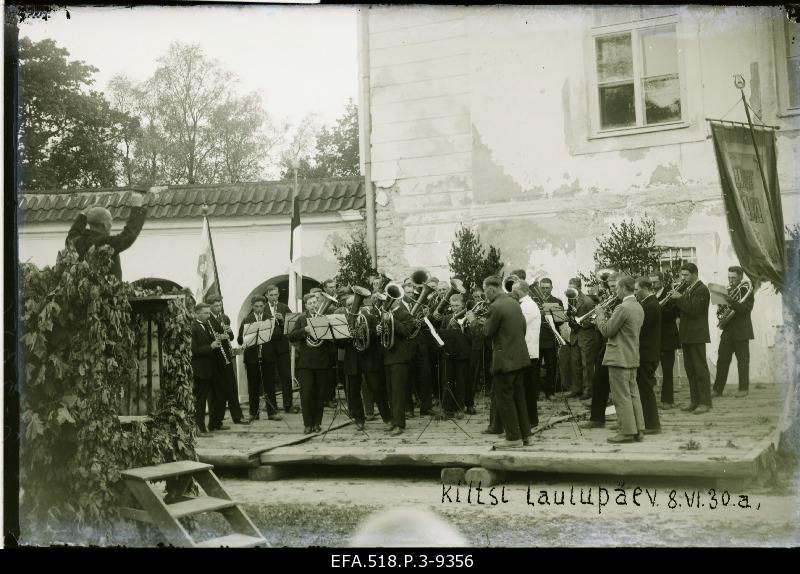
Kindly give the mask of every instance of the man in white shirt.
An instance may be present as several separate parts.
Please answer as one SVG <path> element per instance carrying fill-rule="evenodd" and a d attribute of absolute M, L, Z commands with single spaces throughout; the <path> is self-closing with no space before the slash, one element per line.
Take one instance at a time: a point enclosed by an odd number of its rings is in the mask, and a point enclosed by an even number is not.
<path fill-rule="evenodd" d="M 520 279 L 513 284 L 511 295 L 519 301 L 522 312 L 526 322 L 525 342 L 527 347 L 531 365 L 523 371 L 525 394 L 529 420 L 532 428 L 538 426 L 538 412 L 537 397 L 540 384 L 540 369 L 539 348 L 541 321 L 541 311 L 530 295 L 530 288 L 527 282 Z"/>

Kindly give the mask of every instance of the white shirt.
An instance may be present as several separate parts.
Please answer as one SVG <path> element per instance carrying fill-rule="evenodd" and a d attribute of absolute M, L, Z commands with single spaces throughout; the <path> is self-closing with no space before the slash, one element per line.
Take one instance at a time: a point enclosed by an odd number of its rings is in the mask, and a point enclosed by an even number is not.
<path fill-rule="evenodd" d="M 526 322 L 526 327 L 525 340 L 530 358 L 539 358 L 539 343 L 541 324 L 541 313 L 538 307 L 531 297 L 526 295 L 520 299 L 519 303 Z"/>

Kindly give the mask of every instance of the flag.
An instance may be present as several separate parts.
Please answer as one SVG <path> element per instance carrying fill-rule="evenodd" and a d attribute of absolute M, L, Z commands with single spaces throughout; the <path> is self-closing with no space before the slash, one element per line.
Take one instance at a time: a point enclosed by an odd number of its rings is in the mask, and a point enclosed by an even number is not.
<path fill-rule="evenodd" d="M 752 133 L 748 126 L 724 125 L 711 122 L 712 137 L 732 244 L 742 267 L 747 275 L 755 281 L 770 281 L 778 290 L 782 289 L 785 266 L 784 228 L 781 200 L 777 174 L 775 136 L 773 130 L 754 129 Z"/>
<path fill-rule="evenodd" d="M 293 193 L 292 200 L 292 214 L 290 228 L 290 250 L 289 257 L 290 263 L 288 304 L 293 311 L 298 312 L 301 310 L 301 306 L 298 302 L 298 286 L 300 286 L 300 295 L 302 295 L 302 272 L 300 262 L 302 248 L 301 246 L 302 228 L 300 219 L 299 204 L 297 197 Z"/>
<path fill-rule="evenodd" d="M 199 256 L 197 267 L 197 273 L 195 295 L 195 299 L 198 303 L 205 301 L 206 298 L 212 295 L 219 295 L 220 291 L 215 272 L 216 265 L 211 240 L 210 230 L 208 219 L 204 216 Z"/>

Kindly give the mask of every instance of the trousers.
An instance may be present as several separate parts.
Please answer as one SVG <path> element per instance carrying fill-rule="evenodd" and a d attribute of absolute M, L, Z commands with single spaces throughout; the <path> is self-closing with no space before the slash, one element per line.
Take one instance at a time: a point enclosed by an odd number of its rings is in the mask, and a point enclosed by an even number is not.
<path fill-rule="evenodd" d="M 719 347 L 717 369 L 714 386 L 714 390 L 719 393 L 723 391 L 727 381 L 731 361 L 734 353 L 737 361 L 738 379 L 738 387 L 739 391 L 749 391 L 749 361 L 750 357 L 748 340 L 733 340 L 726 338 L 722 338 Z"/>
<path fill-rule="evenodd" d="M 618 420 L 619 433 L 625 435 L 636 435 L 640 431 L 645 430 L 645 426 L 641 402 L 636 381 L 636 368 L 628 368 L 608 366 L 610 389 Z"/>

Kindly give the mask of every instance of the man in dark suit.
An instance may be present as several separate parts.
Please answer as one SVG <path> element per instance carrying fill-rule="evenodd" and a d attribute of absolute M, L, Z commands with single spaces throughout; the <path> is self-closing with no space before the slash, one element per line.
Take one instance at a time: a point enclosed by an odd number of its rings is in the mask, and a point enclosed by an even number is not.
<path fill-rule="evenodd" d="M 444 378 L 441 383 L 443 387 L 443 410 L 446 418 L 454 417 L 460 419 L 464 417 L 466 391 L 469 375 L 469 366 L 471 339 L 469 330 L 462 320 L 461 324 L 458 320 L 463 318 L 464 304 L 463 294 L 456 293 L 450 296 L 449 305 L 449 312 L 442 316 L 439 322 L 440 336 L 445 337 L 443 333 L 450 332 L 450 337 L 445 339 L 445 347 L 441 350 Z"/>
<path fill-rule="evenodd" d="M 701 414 L 709 412 L 712 406 L 709 369 L 706 358 L 706 344 L 710 342 L 708 315 L 710 296 L 708 288 L 698 279 L 698 267 L 692 263 L 684 263 L 681 267 L 681 278 L 688 286 L 682 294 L 674 290 L 670 295 L 680 311 L 679 337 L 682 347 L 685 367 L 690 389 L 690 404 L 681 410 Z"/>
<path fill-rule="evenodd" d="M 377 311 L 372 308 L 372 297 L 368 297 L 363 300 L 358 312 L 366 318 L 369 332 L 369 344 L 365 350 L 360 351 L 355 348 L 350 340 L 344 348 L 344 356 L 343 367 L 347 380 L 347 398 L 349 415 L 355 422 L 360 431 L 364 426 L 366 418 L 364 404 L 362 397 L 362 381 L 366 383 L 364 389 L 369 389 L 371 397 L 377 407 L 384 424 L 390 423 L 391 415 L 388 402 L 384 377 L 383 350 L 379 336 L 376 330 L 379 319 Z M 346 302 L 348 310 L 352 304 L 352 294 Z"/>
<path fill-rule="evenodd" d="M 268 414 L 276 414 L 275 409 L 270 410 L 270 404 L 275 405 L 274 370 L 270 369 L 268 373 L 272 373 L 272 377 L 268 376 L 267 365 L 263 359 L 269 348 L 269 343 L 258 343 L 259 335 L 256 335 L 255 343 L 244 348 L 244 360 L 248 383 L 249 409 L 250 420 L 259 420 L 260 393 L 264 392 L 273 398 L 267 400 Z M 245 345 L 244 332 L 248 325 L 267 319 L 264 309 L 266 304 L 266 299 L 260 295 L 251 297 L 251 311 L 241 322 L 238 334 L 237 341 L 240 346 Z M 260 335 L 262 341 L 265 335 Z"/>
<path fill-rule="evenodd" d="M 282 406 L 286 413 L 296 413 L 300 410 L 293 404 L 293 394 L 290 361 L 290 348 L 289 343 L 284 332 L 286 315 L 291 313 L 291 309 L 285 304 L 279 301 L 279 288 L 275 285 L 269 285 L 265 292 L 267 303 L 265 310 L 266 318 L 272 318 L 276 320 L 275 332 L 269 344 L 273 353 L 267 352 L 264 356 L 274 364 L 268 365 L 273 374 L 277 371 L 279 384 L 282 394 Z"/>
<path fill-rule="evenodd" d="M 584 401 L 592 398 L 592 384 L 596 361 L 598 357 L 599 345 L 599 339 L 595 325 L 588 321 L 584 321 L 578 329 L 574 329 L 571 337 L 575 338 L 577 347 L 573 346 L 572 356 L 573 360 L 573 367 L 572 371 L 574 379 L 573 383 L 574 387 L 569 396 L 574 397 L 579 396 Z M 596 302 L 590 297 L 581 291 L 582 283 L 580 278 L 572 278 L 567 285 L 578 291 L 578 296 L 576 300 L 576 317 L 582 317 L 596 307 Z"/>
<path fill-rule="evenodd" d="M 543 386 L 544 393 L 548 399 L 555 393 L 556 380 L 558 371 L 558 363 L 557 358 L 558 350 L 554 334 L 546 322 L 543 314 L 539 338 L 539 349 L 540 361 L 543 365 L 545 370 L 545 376 Z M 563 302 L 552 295 L 553 286 L 551 278 L 545 277 L 539 281 L 539 287 L 545 299 L 543 303 L 555 304 L 564 309 Z M 559 321 L 553 321 L 558 329 L 563 323 Z M 561 390 L 565 390 L 562 383 Z"/>
<path fill-rule="evenodd" d="M 66 244 L 72 243 L 81 259 L 92 246 L 98 247 L 105 245 L 111 246 L 114 251 L 112 258 L 112 273 L 117 279 L 122 280 L 122 273 L 119 253 L 127 249 L 134 243 L 142 229 L 146 216 L 146 209 L 142 207 L 144 197 L 142 193 L 132 192 L 130 197 L 131 205 L 131 211 L 127 222 L 122 232 L 116 235 L 110 235 L 113 219 L 109 210 L 100 206 L 94 206 L 84 209 L 77 217 L 67 235 Z"/>
<path fill-rule="evenodd" d="M 394 343 L 391 348 L 383 350 L 386 383 L 390 398 L 391 422 L 387 424 L 385 430 L 393 436 L 401 435 L 405 431 L 406 421 L 406 402 L 410 392 L 410 383 L 411 367 L 416 355 L 416 341 L 408 338 L 414 327 L 413 319 L 406 305 L 402 299 L 393 302 L 389 309 L 383 313 L 385 322 L 391 314 L 394 320 Z M 380 336 L 383 332 L 383 324 L 379 324 L 376 328 Z M 387 304 L 392 303 L 390 299 Z"/>
<path fill-rule="evenodd" d="M 412 360 L 413 368 L 411 374 L 414 389 L 419 400 L 420 416 L 427 416 L 433 413 L 433 367 L 431 363 L 429 344 L 429 334 L 424 334 L 422 328 L 419 333 L 412 341 L 414 348 L 414 355 Z M 398 304 L 404 306 L 406 310 L 410 312 L 414 305 L 418 296 L 415 285 L 409 277 L 403 283 L 404 296 Z M 413 403 L 408 402 L 407 406 L 413 415 Z M 434 413 L 438 414 L 439 410 L 437 408 Z M 408 389 L 410 394 L 412 389 Z"/>
<path fill-rule="evenodd" d="M 288 336 L 289 341 L 297 344 L 297 353 L 295 365 L 297 375 L 300 385 L 302 414 L 304 422 L 304 433 L 320 432 L 322 421 L 326 387 L 329 381 L 330 373 L 333 366 L 334 355 L 330 353 L 330 347 L 334 345 L 329 341 L 322 341 L 317 345 L 308 345 L 308 338 L 314 335 L 313 329 L 308 323 L 309 317 L 313 316 L 317 308 L 318 302 L 316 294 L 307 293 L 303 298 L 306 310 L 298 319 L 292 331 Z"/>
<path fill-rule="evenodd" d="M 674 401 L 673 390 L 673 374 L 675 359 L 675 350 L 680 348 L 678 328 L 676 320 L 681 313 L 673 301 L 666 301 L 671 288 L 663 285 L 664 274 L 659 271 L 649 277 L 652 284 L 652 289 L 661 309 L 660 362 L 662 373 L 661 404 L 662 409 L 667 410 L 673 408 Z"/>
<path fill-rule="evenodd" d="M 636 378 L 643 414 L 645 426 L 644 434 L 659 434 L 661 429 L 655 392 L 656 377 L 655 373 L 658 365 L 660 353 L 661 317 L 661 308 L 651 290 L 652 285 L 648 277 L 640 277 L 636 280 L 634 293 L 644 312 L 644 317 L 639 336 L 639 351 L 640 363 L 636 374 Z"/>
<path fill-rule="evenodd" d="M 200 303 L 195 306 L 194 313 L 195 319 L 192 323 L 192 354 L 193 384 L 195 411 L 195 422 L 201 437 L 208 437 L 212 436 L 208 431 L 205 421 L 206 413 L 206 404 L 213 392 L 212 382 L 216 374 L 216 361 L 214 355 L 221 346 L 220 342 L 215 339 L 207 324 L 210 313 L 210 307 L 204 303 Z"/>
<path fill-rule="evenodd" d="M 636 372 L 639 366 L 639 336 L 644 318 L 644 312 L 634 295 L 634 280 L 630 277 L 621 277 L 617 283 L 617 298 L 622 301 L 615 309 L 609 319 L 601 306 L 597 312 L 597 329 L 607 340 L 603 363 L 608 368 L 610 389 L 618 420 L 619 429 L 618 434 L 607 439 L 610 443 L 627 443 L 642 439 L 645 426 L 636 378 Z"/>
<path fill-rule="evenodd" d="M 731 320 L 723 327 L 719 347 L 717 369 L 714 386 L 714 396 L 721 396 L 725 387 L 732 357 L 735 352 L 738 369 L 738 392 L 734 395 L 738 398 L 747 397 L 749 390 L 749 341 L 754 338 L 751 315 L 754 304 L 754 294 L 752 284 L 748 289 L 743 281 L 744 277 L 743 269 L 738 266 L 733 266 L 728 269 L 728 277 L 731 293 L 738 287 L 742 286 L 737 297 L 726 296 L 727 306 L 734 312 Z"/>
<path fill-rule="evenodd" d="M 525 318 L 519 304 L 512 298 L 503 292 L 501 278 L 491 275 L 484 280 L 483 289 L 490 306 L 484 325 L 484 335 L 492 340 L 492 387 L 498 415 L 506 434 L 506 440 L 494 445 L 494 449 L 507 449 L 519 447 L 530 442 L 530 422 L 528 417 L 523 379 L 523 370 L 530 367 L 530 360 L 525 339 L 526 325 Z M 473 323 L 476 319 L 473 313 L 467 312 L 467 321 Z"/>
<path fill-rule="evenodd" d="M 206 300 L 212 310 L 208 321 L 213 333 L 219 336 L 223 351 L 217 354 L 217 366 L 218 374 L 221 380 L 219 384 L 224 391 L 224 400 L 218 407 L 224 418 L 225 403 L 227 403 L 234 424 L 246 425 L 250 422 L 245 420 L 240 406 L 236 376 L 234 369 L 236 364 L 233 347 L 230 342 L 235 338 L 230 325 L 230 318 L 223 313 L 223 305 L 222 298 L 218 295 L 213 295 Z"/>

